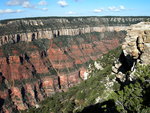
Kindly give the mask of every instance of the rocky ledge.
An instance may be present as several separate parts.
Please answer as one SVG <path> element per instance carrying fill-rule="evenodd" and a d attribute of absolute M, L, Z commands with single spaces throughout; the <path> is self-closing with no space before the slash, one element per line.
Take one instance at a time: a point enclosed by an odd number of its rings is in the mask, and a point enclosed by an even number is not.
<path fill-rule="evenodd" d="M 122 81 L 127 81 L 128 78 L 131 81 L 135 79 L 135 77 L 131 75 L 135 75 L 133 74 L 130 74 L 128 77 L 124 75 L 128 72 L 131 71 L 134 73 L 135 68 L 133 67 L 138 63 L 143 65 L 150 64 L 150 22 L 142 22 L 134 25 L 131 25 L 130 29 L 127 30 L 127 35 L 123 44 L 122 45 L 122 49 L 123 51 L 119 59 L 116 61 L 114 66 L 112 67 L 113 73 L 117 74 L 117 78 L 118 78 Z"/>
<path fill-rule="evenodd" d="M 109 16 L 107 17 L 60 17 L 62 18 L 57 17 L 53 17 L 33 18 L 16 19 L 12 20 L 4 20 L 0 21 L 0 46 L 5 44 L 8 43 L 13 43 L 21 41 L 31 41 L 35 39 L 41 39 L 45 38 L 47 39 L 56 38 L 60 36 L 67 35 L 73 36 L 81 34 L 95 32 L 114 31 L 126 30 L 130 24 L 135 24 L 149 18 L 150 17 L 113 17 Z"/>

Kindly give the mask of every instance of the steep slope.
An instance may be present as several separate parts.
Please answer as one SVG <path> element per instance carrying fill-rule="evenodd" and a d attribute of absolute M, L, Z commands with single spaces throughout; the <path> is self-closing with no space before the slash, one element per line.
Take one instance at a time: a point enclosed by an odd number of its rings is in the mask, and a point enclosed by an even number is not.
<path fill-rule="evenodd" d="M 0 60 L 1 66 L 1 85 L 0 98 L 4 100 L 4 103 L 1 104 L 4 112 L 8 111 L 12 113 L 12 106 L 17 107 L 18 110 L 24 110 L 31 106 L 37 106 L 37 103 L 45 98 L 45 97 L 50 96 L 56 92 L 66 91 L 70 87 L 71 87 L 85 79 L 84 73 L 86 72 L 86 68 L 91 60 L 95 60 L 110 50 L 119 46 L 119 40 L 121 41 L 124 36 L 125 36 L 125 32 L 114 32 L 108 32 L 104 33 L 97 33 L 85 34 L 71 37 L 71 36 L 60 37 L 55 39 L 41 39 L 35 40 L 31 42 L 21 42 L 13 44 L 6 44 L 1 47 L 1 56 Z M 8 101 L 14 102 L 9 106 Z M 105 37 L 101 37 L 102 34 Z"/>
<path fill-rule="evenodd" d="M 95 61 L 91 62 L 87 71 L 89 75 L 87 80 L 76 86 L 69 89 L 68 92 L 57 93 L 57 94 L 50 97 L 41 103 L 39 108 L 33 108 L 23 112 L 30 112 L 30 113 L 34 112 L 39 113 L 43 112 L 48 113 L 48 112 L 63 113 L 93 113 L 132 113 L 137 112 L 142 113 L 146 113 L 150 112 L 150 103 L 149 99 L 150 91 L 149 92 L 150 86 L 150 72 L 149 68 L 150 68 L 149 57 L 148 57 L 150 50 L 149 44 L 150 44 L 149 38 L 150 30 L 150 23 L 141 22 L 141 23 L 134 25 L 127 31 L 127 35 L 124 42 L 122 46 L 122 50 L 118 48 L 104 55 L 100 58 Z"/>
<path fill-rule="evenodd" d="M 132 25 L 130 29 L 127 30 L 127 35 L 125 39 L 125 41 L 122 46 L 123 51 L 120 57 L 116 63 L 116 66 L 113 67 L 113 71 L 118 77 L 121 81 L 131 80 L 131 81 L 135 79 L 135 77 L 131 75 L 130 77 L 129 75 L 127 79 L 124 75 L 127 71 L 134 71 L 134 67 L 137 63 L 146 64 L 150 64 L 149 56 L 150 54 L 150 26 L 149 22 L 142 22 L 135 25 Z"/>
<path fill-rule="evenodd" d="M 132 28 L 127 31 L 127 35 L 125 39 L 125 41 L 122 46 L 123 51 L 119 58 L 113 67 L 113 72 L 116 76 L 117 80 L 121 83 L 121 87 L 120 91 L 114 92 L 116 93 L 111 94 L 111 100 L 112 98 L 115 102 L 116 107 L 119 112 L 129 113 L 132 112 L 146 113 L 150 112 L 150 97 L 149 99 L 150 91 L 150 64 L 150 56 L 149 58 L 150 52 L 150 22 L 142 22 L 135 25 L 130 26 Z"/>
<path fill-rule="evenodd" d="M 110 51 L 106 54 L 101 57 L 95 61 L 91 62 L 91 63 L 88 69 L 89 70 L 88 72 L 89 74 L 88 79 L 82 82 L 78 85 L 71 88 L 66 92 L 57 93 L 48 98 L 45 99 L 45 101 L 41 102 L 39 106 L 39 108 L 33 108 L 22 112 L 24 113 L 28 112 L 33 113 L 47 113 L 51 112 L 58 113 L 77 113 L 82 111 L 85 107 L 93 105 L 96 103 L 105 101 L 107 98 L 110 92 L 111 92 L 114 90 L 118 90 L 120 85 L 116 82 L 114 82 L 115 78 L 115 75 L 110 75 L 111 73 L 111 67 L 113 66 L 113 62 L 119 57 L 121 50 L 121 48 L 120 47 Z M 95 113 L 94 108 L 93 111 L 88 111 L 86 112 L 92 113 L 94 112 Z M 98 111 L 101 112 L 103 111 Z"/>
<path fill-rule="evenodd" d="M 0 42 L 1 44 L 0 51 L 0 102 L 1 100 L 0 107 L 1 111 L 6 112 L 16 112 L 19 110 L 24 110 L 29 108 L 33 106 L 38 107 L 38 103 L 48 97 L 58 92 L 66 91 L 69 88 L 80 83 L 83 80 L 87 79 L 87 67 L 90 62 L 98 58 L 109 51 L 119 46 L 126 34 L 126 32 L 121 30 L 127 29 L 127 25 L 141 21 L 147 17 L 137 17 L 133 18 L 129 17 L 83 17 L 79 17 L 75 18 L 50 18 L 32 19 L 10 20 L 1 21 L 0 28 Z M 117 22 L 121 22 L 120 23 L 116 25 Z"/>

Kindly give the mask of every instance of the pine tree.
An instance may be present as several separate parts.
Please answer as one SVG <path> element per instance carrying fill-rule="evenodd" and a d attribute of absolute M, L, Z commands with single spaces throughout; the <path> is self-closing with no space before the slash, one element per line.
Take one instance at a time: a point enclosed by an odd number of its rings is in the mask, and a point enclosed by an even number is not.
<path fill-rule="evenodd" d="M 150 66 L 137 66 L 137 68 L 135 74 L 137 78 L 135 82 L 128 85 L 124 87 L 124 89 L 117 92 L 112 93 L 110 98 L 115 100 L 116 106 L 117 106 L 117 110 L 122 113 L 149 113 L 150 111 L 150 97 L 149 99 L 150 91 L 150 83 L 149 85 L 150 79 Z"/>

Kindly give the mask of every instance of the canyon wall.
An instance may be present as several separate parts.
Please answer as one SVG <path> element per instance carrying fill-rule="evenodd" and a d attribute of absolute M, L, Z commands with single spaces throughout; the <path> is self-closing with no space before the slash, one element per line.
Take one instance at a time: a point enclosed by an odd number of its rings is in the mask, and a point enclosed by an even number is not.
<path fill-rule="evenodd" d="M 125 40 L 122 45 L 122 49 L 123 51 L 120 57 L 115 63 L 115 64 L 112 69 L 113 71 L 113 73 L 115 73 L 118 79 L 122 82 L 128 81 L 132 81 L 136 79 L 136 75 L 135 77 L 134 73 L 136 70 L 136 64 L 143 65 L 145 65 L 150 64 L 150 23 L 148 22 L 143 22 L 133 25 L 130 26 L 130 29 L 127 30 L 127 37 L 126 35 Z M 133 73 L 131 73 L 127 76 L 124 75 L 128 72 L 130 71 Z"/>
<path fill-rule="evenodd" d="M 85 73 L 87 68 L 90 61 L 95 60 L 112 49 L 118 47 L 126 35 L 126 32 L 120 31 L 128 28 L 126 24 L 126 19 L 121 18 L 117 17 L 117 19 L 113 18 L 85 17 L 87 18 L 56 18 L 34 19 L 8 20 L 1 22 L 0 27 L 0 68 L 0 111 L 2 112 L 9 113 L 27 109 L 32 106 L 39 107 L 38 103 L 48 97 L 58 92 L 65 91 L 69 88 L 81 82 L 86 77 Z M 128 24 L 144 20 L 142 18 L 134 18 L 132 19 L 128 18 Z M 115 24 L 119 22 L 122 24 Z"/>
<path fill-rule="evenodd" d="M 38 30 L 33 32 L 29 31 L 28 33 L 17 33 L 19 34 L 13 33 L 15 34 L 4 35 L 0 36 L 0 46 L 8 43 L 15 43 L 20 41 L 24 41 L 28 42 L 29 41 L 33 41 L 35 39 L 47 39 L 58 38 L 60 36 L 73 36 L 87 33 L 96 32 L 103 32 L 108 31 L 112 32 L 113 31 L 118 31 L 125 30 L 129 27 L 125 26 L 113 26 L 105 27 L 107 26 L 96 27 L 92 27 L 86 26 L 88 27 L 77 28 L 73 29 L 71 28 L 65 29 L 67 28 L 54 30 L 48 29 L 38 29 Z"/>
<path fill-rule="evenodd" d="M 54 38 L 65 35 L 69 35 L 72 36 L 87 33 L 95 32 L 114 31 L 127 30 L 129 25 L 137 23 L 143 21 L 150 17 L 81 17 L 64 17 L 60 18 L 56 17 L 44 17 L 42 18 L 28 18 L 24 19 L 8 20 L 4 20 L 0 21 L 0 46 L 5 44 L 8 43 L 13 43 L 21 41 L 31 41 L 35 39 L 40 39 L 45 38 L 49 39 Z"/>
<path fill-rule="evenodd" d="M 0 60 L 0 85 L 1 83 L 0 92 L 0 99 L 2 100 L 1 107 L 2 111 L 7 112 L 14 112 L 13 108 L 16 110 L 23 110 L 27 109 L 32 106 L 38 107 L 38 102 L 43 100 L 43 99 L 52 95 L 57 92 L 65 91 L 69 88 L 79 83 L 85 79 L 86 68 L 87 68 L 90 61 L 95 60 L 104 54 L 105 54 L 110 50 L 119 46 L 120 42 L 125 36 L 125 32 L 115 32 L 117 33 L 110 38 L 106 35 L 102 38 L 100 38 L 101 34 L 103 37 L 104 33 L 97 35 L 93 34 L 83 35 L 85 38 L 80 37 L 82 36 L 70 38 L 68 40 L 68 45 L 61 40 L 51 39 L 41 39 L 35 40 L 29 43 L 23 42 L 8 45 L 10 44 L 3 45 L 0 49 L 1 53 Z M 44 45 L 46 44 L 43 42 L 48 42 L 48 49 L 42 48 L 39 44 L 41 40 Z M 10 101 L 11 105 L 7 103 Z M 15 106 L 12 108 L 9 106 Z"/>

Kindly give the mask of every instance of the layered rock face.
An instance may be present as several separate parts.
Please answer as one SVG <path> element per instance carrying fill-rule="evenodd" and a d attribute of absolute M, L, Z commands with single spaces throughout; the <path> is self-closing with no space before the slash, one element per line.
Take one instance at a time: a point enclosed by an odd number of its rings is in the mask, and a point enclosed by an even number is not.
<path fill-rule="evenodd" d="M 130 27 L 132 28 L 127 31 L 128 33 L 126 38 L 124 39 L 126 40 L 125 43 L 124 42 L 122 46 L 125 56 L 129 55 L 133 57 L 133 59 L 139 59 L 142 64 L 150 64 L 150 59 L 149 61 L 150 55 L 150 50 L 149 52 L 150 48 L 150 23 L 142 22 L 141 23 L 134 25 L 133 25 Z"/>
<path fill-rule="evenodd" d="M 24 110 L 30 108 L 28 107 L 34 106 L 38 107 L 38 102 L 43 100 L 46 97 L 50 96 L 56 92 L 66 91 L 68 88 L 73 86 L 81 82 L 85 77 L 86 68 L 91 60 L 95 60 L 110 50 L 119 46 L 120 42 L 125 35 L 125 32 L 115 32 L 108 35 L 101 33 L 99 35 L 95 34 L 85 34 L 81 36 L 79 35 L 75 37 L 70 38 L 66 38 L 67 42 L 62 42 L 63 37 L 55 39 L 50 39 L 52 40 L 47 39 L 35 40 L 29 43 L 23 42 L 12 44 L 7 44 L 2 46 L 0 50 L 1 51 L 0 66 L 0 81 L 1 85 L 0 94 L 0 98 L 4 101 L 1 105 L 1 107 L 4 112 L 8 111 L 13 113 L 13 108 L 9 106 L 15 106 L 14 109 L 20 110 Z M 9 100 L 12 104 L 10 105 L 8 103 Z M 113 37 L 108 37 L 110 35 Z"/>
<path fill-rule="evenodd" d="M 69 35 L 73 36 L 75 35 L 93 32 L 97 32 L 112 31 L 117 30 L 115 31 L 125 30 L 127 29 L 129 25 L 137 23 L 142 21 L 145 19 L 150 18 L 148 17 L 81 17 L 65 17 L 59 18 L 55 17 L 47 18 L 49 17 L 45 18 L 34 18 L 36 19 L 30 18 L 18 20 L 8 20 L 0 21 L 0 45 L 3 45 L 7 43 L 13 43 L 21 41 L 31 41 L 35 39 L 41 39 L 45 38 L 49 39 L 59 37 L 57 36 Z"/>
<path fill-rule="evenodd" d="M 143 65 L 148 64 L 150 64 L 150 23 L 148 22 L 143 22 L 133 25 L 131 25 L 130 29 L 127 30 L 127 36 L 125 37 L 125 41 L 122 45 L 123 52 L 118 60 L 117 62 L 116 60 L 115 66 L 112 68 L 114 73 L 116 73 L 118 78 L 122 81 L 124 81 L 126 80 L 126 76 L 125 78 L 124 73 L 128 71 L 133 71 L 134 73 L 134 67 L 136 63 L 139 63 Z M 134 79 L 134 78 L 131 73 L 129 77 L 127 77 L 131 80 Z"/>
<path fill-rule="evenodd" d="M 33 41 L 35 39 L 50 39 L 55 38 L 61 36 L 67 35 L 69 36 L 73 36 L 81 34 L 89 33 L 94 32 L 99 32 L 112 31 L 110 32 L 114 31 L 118 31 L 125 30 L 129 27 L 121 26 L 123 27 L 119 26 L 115 26 L 111 27 L 112 26 L 106 27 L 102 26 L 100 27 L 85 27 L 73 29 L 72 28 L 68 29 L 64 28 L 64 29 L 55 30 L 47 29 L 43 30 L 39 29 L 38 30 L 34 32 L 24 33 L 12 34 L 0 36 L 0 46 L 8 43 L 13 43 L 21 41 L 27 41 L 25 42 Z"/>
<path fill-rule="evenodd" d="M 119 18 L 115 20 L 108 18 L 100 18 L 91 17 L 87 18 L 71 18 L 71 20 L 63 18 L 54 18 L 42 20 L 43 19 L 31 20 L 33 19 L 21 20 L 17 20 L 7 21 L 0 24 L 0 28 L 3 28 L 4 32 L 1 32 L 0 63 L 0 107 L 1 111 L 7 113 L 11 112 L 15 112 L 15 110 L 23 110 L 27 109 L 32 106 L 39 107 L 38 102 L 49 96 L 50 96 L 56 92 L 66 91 L 70 87 L 74 86 L 84 80 L 86 76 L 86 69 L 91 60 L 95 60 L 110 50 L 115 48 L 119 46 L 121 41 L 125 37 L 126 33 L 120 30 L 126 29 L 128 27 L 117 27 L 124 24 L 113 27 L 112 28 L 111 24 L 108 27 L 108 22 L 117 22 Z M 139 44 L 137 50 L 140 52 L 144 51 L 141 45 L 145 42 L 138 42 Z M 131 22 L 142 21 L 143 18 L 139 18 L 139 20 L 135 20 Z M 120 18 L 120 22 L 125 22 L 124 19 Z M 54 24 L 50 24 L 51 21 Z M 7 32 L 7 30 L 11 30 Z"/>

